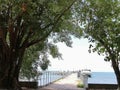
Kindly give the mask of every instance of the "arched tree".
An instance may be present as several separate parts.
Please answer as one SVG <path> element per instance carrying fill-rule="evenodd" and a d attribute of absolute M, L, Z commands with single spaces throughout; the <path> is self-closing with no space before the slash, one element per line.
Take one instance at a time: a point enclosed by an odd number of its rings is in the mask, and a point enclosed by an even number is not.
<path fill-rule="evenodd" d="M 69 44 L 70 37 L 69 33 L 70 31 L 73 35 L 74 33 L 76 28 L 75 23 L 72 22 L 73 14 L 73 13 L 70 8 L 74 4 L 76 0 L 64 0 L 66 1 L 60 0 L 1 0 L 0 3 L 0 88 L 5 89 L 19 90 L 20 88 L 18 81 L 20 71 L 23 61 L 23 57 L 26 50 L 28 48 L 38 43 L 41 45 L 39 46 L 45 45 L 42 43 L 46 43 L 48 42 L 47 38 L 50 37 L 52 37 L 56 42 L 59 41 L 66 41 L 66 44 Z M 66 40 L 67 38 L 67 42 Z"/>
<path fill-rule="evenodd" d="M 76 13 L 81 15 L 79 15 L 79 19 L 81 26 L 82 29 L 83 27 L 83 30 L 85 37 L 89 39 L 89 41 L 95 43 L 94 45 L 90 45 L 90 49 L 94 51 L 93 52 L 97 51 L 99 55 L 100 54 L 104 54 L 105 56 L 105 61 L 110 61 L 111 63 L 116 76 L 119 90 L 120 90 L 120 65 L 119 67 L 120 59 L 120 1 L 118 0 L 84 0 L 82 2 L 83 4 L 78 9 L 79 13 Z"/>

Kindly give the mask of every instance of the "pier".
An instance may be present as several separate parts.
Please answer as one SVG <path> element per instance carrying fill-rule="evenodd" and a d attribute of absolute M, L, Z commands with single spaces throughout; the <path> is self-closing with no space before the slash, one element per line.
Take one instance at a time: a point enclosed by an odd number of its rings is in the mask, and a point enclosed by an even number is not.
<path fill-rule="evenodd" d="M 85 90 L 83 88 L 79 88 L 77 87 L 78 81 L 77 83 L 78 80 L 77 73 L 73 73 L 69 75 L 68 76 L 57 81 L 45 87 L 37 89 L 40 90 Z"/>
<path fill-rule="evenodd" d="M 36 82 L 33 87 L 37 87 L 34 89 L 30 89 L 32 87 L 28 85 L 27 87 L 30 88 L 28 89 L 27 88 L 23 90 L 89 90 L 88 89 L 88 82 L 87 84 L 88 78 L 88 72 L 82 72 L 76 71 L 77 72 L 72 72 L 68 71 L 68 72 L 63 71 L 65 72 L 55 71 L 47 71 L 43 72 L 37 77 Z"/>
<path fill-rule="evenodd" d="M 38 77 L 38 87 L 33 89 L 29 88 L 23 88 L 23 90 L 85 90 L 83 87 L 81 88 L 77 86 L 78 84 L 78 80 L 80 80 L 80 79 L 77 74 L 79 73 L 75 72 L 52 72 L 52 75 L 51 72 L 44 72 L 44 76 Z M 52 80 L 53 77 L 56 77 L 56 75 L 60 76 L 59 75 L 61 76 L 53 79 L 55 80 Z"/>
<path fill-rule="evenodd" d="M 38 87 L 43 87 L 48 85 L 56 81 L 65 77 L 66 77 L 72 73 L 72 72 L 58 71 L 44 71 L 46 72 L 42 72 L 41 75 L 39 75 L 37 79 L 38 85 Z"/>
<path fill-rule="evenodd" d="M 91 72 L 89 72 L 85 70 L 86 71 L 79 72 L 81 73 L 77 72 L 60 72 L 56 71 L 58 72 L 51 71 L 53 72 L 49 71 L 48 73 L 48 71 L 43 73 L 39 78 L 38 76 L 38 81 L 37 86 L 38 84 L 37 88 L 32 89 L 28 88 L 22 89 L 25 90 L 115 90 L 117 89 L 117 85 L 115 84 L 107 84 L 89 83 L 88 80 L 89 76 L 90 78 Z M 82 84 L 80 85 L 84 85 L 82 87 L 78 87 L 78 83 L 80 86 L 79 82 Z M 34 86 L 36 85 L 35 83 Z"/>

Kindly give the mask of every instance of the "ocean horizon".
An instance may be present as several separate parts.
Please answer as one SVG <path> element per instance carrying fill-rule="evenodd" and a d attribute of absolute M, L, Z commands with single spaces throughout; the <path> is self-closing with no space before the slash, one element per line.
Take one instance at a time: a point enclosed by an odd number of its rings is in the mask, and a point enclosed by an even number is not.
<path fill-rule="evenodd" d="M 88 80 L 88 83 L 103 84 L 117 84 L 116 77 L 114 73 L 115 72 L 93 72 L 92 71 L 91 76 Z"/>

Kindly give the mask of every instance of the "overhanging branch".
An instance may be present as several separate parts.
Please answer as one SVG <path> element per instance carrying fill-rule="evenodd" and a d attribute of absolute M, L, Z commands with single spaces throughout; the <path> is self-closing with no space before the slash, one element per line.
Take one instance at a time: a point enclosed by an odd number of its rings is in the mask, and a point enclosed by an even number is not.
<path fill-rule="evenodd" d="M 55 20 L 54 23 L 50 23 L 43 28 L 44 29 L 48 28 L 49 26 L 53 26 L 52 30 L 50 31 L 48 31 L 48 33 L 46 35 L 39 39 L 35 40 L 32 41 L 27 43 L 25 47 L 28 48 L 28 47 L 33 45 L 39 42 L 41 42 L 45 40 L 47 36 L 48 37 L 50 34 L 50 33 L 54 31 L 56 27 L 56 26 L 59 22 L 61 18 L 65 13 L 67 11 L 71 8 L 71 7 L 76 1 L 77 0 L 73 0 L 73 1 L 68 7 L 63 9 L 60 14 L 55 16 Z"/>

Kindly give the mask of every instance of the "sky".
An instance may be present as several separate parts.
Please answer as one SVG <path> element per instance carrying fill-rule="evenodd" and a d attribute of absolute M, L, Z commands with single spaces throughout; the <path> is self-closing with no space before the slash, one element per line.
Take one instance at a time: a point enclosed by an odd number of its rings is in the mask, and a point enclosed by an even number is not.
<path fill-rule="evenodd" d="M 59 43 L 57 44 L 59 49 L 60 53 L 62 53 L 62 56 L 63 60 L 53 59 L 54 58 L 50 57 L 51 62 L 51 66 L 47 69 L 49 70 L 53 70 L 68 71 L 68 70 L 71 71 L 76 70 L 87 69 L 91 69 L 91 71 L 96 72 L 113 72 L 113 70 L 111 66 L 111 63 L 109 62 L 105 62 L 104 60 L 104 56 L 101 56 L 96 53 L 90 53 L 88 52 L 89 46 L 88 40 L 86 39 L 78 39 L 74 38 L 73 40 L 72 49 L 71 47 L 67 47 L 64 43 Z"/>

